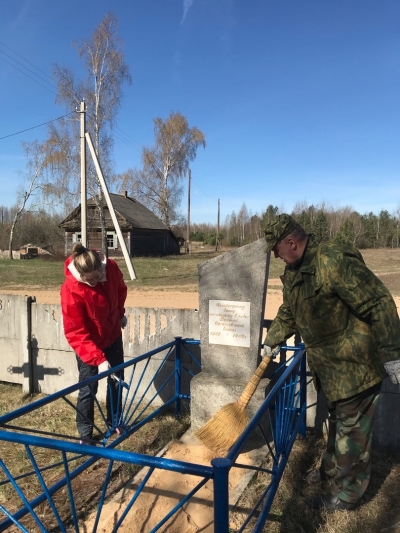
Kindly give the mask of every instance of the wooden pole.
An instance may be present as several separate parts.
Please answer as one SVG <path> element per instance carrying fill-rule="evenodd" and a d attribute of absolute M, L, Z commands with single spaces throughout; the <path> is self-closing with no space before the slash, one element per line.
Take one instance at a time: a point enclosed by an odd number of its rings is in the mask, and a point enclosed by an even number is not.
<path fill-rule="evenodd" d="M 219 244 L 219 240 L 220 222 L 220 199 L 218 199 L 218 208 L 217 225 L 216 243 L 216 247 L 215 250 L 218 251 Z"/>

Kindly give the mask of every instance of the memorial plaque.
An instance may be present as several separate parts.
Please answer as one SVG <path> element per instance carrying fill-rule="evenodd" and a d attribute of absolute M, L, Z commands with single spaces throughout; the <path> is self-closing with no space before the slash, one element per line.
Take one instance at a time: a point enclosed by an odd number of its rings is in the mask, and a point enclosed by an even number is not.
<path fill-rule="evenodd" d="M 229 346 L 250 347 L 250 302 L 219 300 L 209 300 L 209 344 L 216 344 Z"/>

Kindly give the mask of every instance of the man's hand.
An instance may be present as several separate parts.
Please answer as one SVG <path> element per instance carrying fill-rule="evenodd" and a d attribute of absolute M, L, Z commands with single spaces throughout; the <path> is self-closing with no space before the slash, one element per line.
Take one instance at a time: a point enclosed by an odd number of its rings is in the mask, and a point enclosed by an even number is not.
<path fill-rule="evenodd" d="M 111 367 L 108 361 L 106 360 L 99 365 L 98 366 L 98 373 L 100 374 L 106 371 L 111 368 Z"/>
<path fill-rule="evenodd" d="M 127 323 L 127 317 L 124 315 L 120 320 L 120 325 L 123 330 L 126 327 Z"/>
<path fill-rule="evenodd" d="M 385 369 L 391 381 L 394 385 L 400 384 L 400 360 L 394 360 L 396 361 L 391 361 L 384 364 Z"/>
<path fill-rule="evenodd" d="M 273 350 L 270 346 L 267 345 L 264 345 L 263 357 L 267 355 L 271 358 L 275 358 L 278 353 L 279 353 L 280 349 L 280 345 L 276 346 Z"/>

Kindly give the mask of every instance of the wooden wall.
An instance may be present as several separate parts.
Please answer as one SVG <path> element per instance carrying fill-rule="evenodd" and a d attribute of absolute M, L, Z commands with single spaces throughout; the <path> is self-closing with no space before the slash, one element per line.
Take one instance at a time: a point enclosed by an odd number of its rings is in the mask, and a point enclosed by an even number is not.
<path fill-rule="evenodd" d="M 100 250 L 102 249 L 101 231 L 94 232 L 88 231 L 88 247 Z M 76 232 L 65 232 L 65 248 L 67 257 L 72 253 L 72 249 L 74 244 L 73 239 Z M 123 257 L 123 253 L 121 247 L 118 242 L 118 247 L 114 249 L 109 248 L 108 253 L 109 257 Z M 128 231 L 122 231 L 123 237 L 129 252 L 130 246 L 130 236 Z"/>
<path fill-rule="evenodd" d="M 169 231 L 159 230 L 154 230 L 136 229 L 131 232 L 131 247 L 130 251 L 131 257 L 136 256 L 150 256 L 173 255 L 178 255 L 180 252 L 180 247 L 177 241 Z"/>
<path fill-rule="evenodd" d="M 180 248 L 177 241 L 169 231 L 159 230 L 134 229 L 130 232 L 126 231 L 122 231 L 126 245 L 131 257 L 136 256 L 151 256 L 176 255 L 180 255 Z M 88 231 L 88 247 L 102 250 L 101 231 L 93 232 Z M 72 248 L 74 244 L 73 239 L 75 232 L 65 232 L 65 251 L 67 256 L 72 253 Z M 123 253 L 119 243 L 117 249 L 109 249 L 108 253 L 110 257 L 122 257 Z"/>

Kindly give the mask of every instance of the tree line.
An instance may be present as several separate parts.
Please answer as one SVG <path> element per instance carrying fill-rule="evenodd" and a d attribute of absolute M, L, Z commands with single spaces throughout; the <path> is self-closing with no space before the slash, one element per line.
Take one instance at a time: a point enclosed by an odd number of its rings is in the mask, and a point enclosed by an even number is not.
<path fill-rule="evenodd" d="M 13 239 L 13 250 L 17 250 L 27 244 L 32 244 L 46 249 L 51 253 L 60 256 L 64 254 L 65 242 L 65 237 L 64 230 L 58 227 L 62 219 L 61 215 L 56 213 L 51 214 L 42 208 L 37 210 L 25 212 L 15 227 Z M 16 208 L 9 208 L 4 206 L 0 206 L 0 250 L 9 250 L 10 233 L 13 221 L 15 217 Z"/>
<path fill-rule="evenodd" d="M 333 239 L 341 243 L 351 245 L 361 249 L 368 248 L 400 248 L 400 207 L 396 212 L 391 214 L 386 210 L 381 210 L 378 215 L 371 212 L 362 214 L 348 206 L 343 208 L 335 208 L 327 206 L 323 203 L 319 205 L 308 205 L 303 202 L 295 205 L 291 214 L 299 224 L 303 226 L 307 233 L 312 234 L 319 241 Z M 219 244 L 225 246 L 241 246 L 255 241 L 263 237 L 266 225 L 280 213 L 280 209 L 272 204 L 259 214 L 252 214 L 244 202 L 241 209 L 228 215 L 219 230 Z M 190 241 L 201 241 L 205 244 L 216 246 L 217 226 L 212 224 L 191 224 Z M 176 229 L 184 236 L 185 235 L 183 226 Z"/>
<path fill-rule="evenodd" d="M 360 249 L 369 248 L 400 248 L 400 207 L 396 212 L 391 214 L 386 210 L 381 210 L 379 214 L 369 213 L 361 214 L 349 207 L 339 208 L 328 207 L 323 204 L 315 206 L 302 203 L 294 206 L 291 215 L 303 226 L 307 233 L 312 234 L 318 241 L 334 239 L 341 243 L 351 245 Z M 217 233 L 217 225 L 209 223 L 192 223 L 190 230 L 190 240 L 216 246 L 218 232 L 218 242 L 220 246 L 242 246 L 263 238 L 266 224 L 271 221 L 280 213 L 280 209 L 272 204 L 259 214 L 253 214 L 244 203 L 238 212 L 234 211 L 226 216 Z M 43 209 L 26 212 L 15 229 L 14 242 L 14 250 L 28 243 L 44 247 L 60 254 L 64 253 L 64 230 L 58 227 L 63 217 L 58 213 L 50 213 Z M 8 249 L 10 232 L 17 208 L 0 206 L 0 249 Z M 187 229 L 185 219 L 181 223 L 171 227 L 177 237 L 186 237 Z"/>

